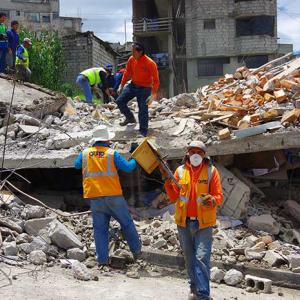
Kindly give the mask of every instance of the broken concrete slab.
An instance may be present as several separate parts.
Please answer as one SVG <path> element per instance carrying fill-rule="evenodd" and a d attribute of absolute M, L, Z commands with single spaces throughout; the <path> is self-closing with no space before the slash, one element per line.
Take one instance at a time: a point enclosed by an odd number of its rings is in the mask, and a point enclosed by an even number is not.
<path fill-rule="evenodd" d="M 83 246 L 76 234 L 74 233 L 70 230 L 63 224 L 56 220 L 50 224 L 49 232 L 49 236 L 52 242 L 59 247 L 67 250 L 71 248 L 82 248 Z"/>
<path fill-rule="evenodd" d="M 284 204 L 284 211 L 295 220 L 295 221 L 300 223 L 300 204 L 297 202 L 293 200 L 286 200 Z"/>
<path fill-rule="evenodd" d="M 68 249 L 67 252 L 67 256 L 70 260 L 71 259 L 77 260 L 81 262 L 85 260 L 86 258 L 86 252 L 78 248 L 71 248 L 73 249 Z"/>
<path fill-rule="evenodd" d="M 45 253 L 41 250 L 34 250 L 36 251 L 32 251 L 29 255 L 29 258 L 28 258 L 30 262 L 36 265 L 41 265 L 47 262 L 47 258 Z"/>
<path fill-rule="evenodd" d="M 20 123 L 19 127 L 21 131 L 22 130 L 25 134 L 29 134 L 31 135 L 37 133 L 38 133 L 40 128 L 38 126 L 22 125 Z"/>
<path fill-rule="evenodd" d="M 0 220 L 0 226 L 3 226 L 11 229 L 12 230 L 17 232 L 18 233 L 22 233 L 23 231 L 22 227 L 17 224 L 17 223 L 13 221 L 8 218 L 5 218 L 1 217 Z"/>
<path fill-rule="evenodd" d="M 26 220 L 32 219 L 36 219 L 45 217 L 46 213 L 46 209 L 44 207 L 35 205 L 30 205 L 26 204 L 25 207 L 22 212 L 22 218 L 24 218 Z"/>
<path fill-rule="evenodd" d="M 220 208 L 220 212 L 224 215 L 232 217 L 238 219 L 242 218 L 246 216 L 247 208 L 248 204 L 250 200 L 250 188 L 241 181 L 232 173 L 221 165 L 219 164 L 215 164 L 219 172 L 221 177 L 224 197 L 223 205 Z"/>
<path fill-rule="evenodd" d="M 37 236 L 40 230 L 45 229 L 49 226 L 49 224 L 55 220 L 56 220 L 56 218 L 50 217 L 46 218 L 43 218 L 39 219 L 39 218 L 26 221 L 24 224 L 25 231 L 30 235 Z"/>
<path fill-rule="evenodd" d="M 18 249 L 17 245 L 15 241 L 11 241 L 13 242 L 4 242 L 3 245 L 4 254 L 7 256 L 17 256 L 18 254 Z"/>
<path fill-rule="evenodd" d="M 268 265 L 273 267 L 277 267 L 286 263 L 285 259 L 278 253 L 273 250 L 268 250 L 270 251 L 267 251 L 265 256 L 264 256 L 263 260 L 268 263 Z"/>
<path fill-rule="evenodd" d="M 64 134 L 60 134 L 55 137 L 54 137 L 52 146 L 48 148 L 50 149 L 65 149 L 73 147 L 81 144 L 82 143 L 87 143 L 92 137 L 92 131 L 83 131 L 81 132 L 72 133 Z"/>
<path fill-rule="evenodd" d="M 272 234 L 278 234 L 280 229 L 280 226 L 276 220 L 270 215 L 264 214 L 265 215 L 255 216 L 251 216 L 248 220 L 248 227 L 254 230 L 263 231 Z"/>

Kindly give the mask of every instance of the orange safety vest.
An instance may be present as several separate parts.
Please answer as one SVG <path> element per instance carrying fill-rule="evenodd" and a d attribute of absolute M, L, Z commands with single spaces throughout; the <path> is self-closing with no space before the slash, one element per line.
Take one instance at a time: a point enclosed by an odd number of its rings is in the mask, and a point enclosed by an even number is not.
<path fill-rule="evenodd" d="M 197 201 L 198 222 L 201 229 L 213 226 L 216 224 L 216 215 L 217 207 L 207 207 L 202 204 L 202 196 L 209 193 L 209 187 L 212 175 L 214 168 L 211 164 L 205 164 L 198 178 L 196 187 Z M 179 183 L 182 187 L 180 191 L 180 196 L 176 202 L 175 221 L 178 226 L 186 227 L 187 209 L 187 204 L 189 200 L 191 189 L 191 178 L 190 174 L 185 165 L 178 167 Z"/>
<path fill-rule="evenodd" d="M 115 151 L 107 147 L 95 146 L 96 147 L 91 147 L 83 151 L 82 160 L 83 189 L 83 194 L 84 198 L 92 198 L 106 196 L 117 196 L 122 195 L 122 190 L 117 171 L 114 161 L 114 155 Z"/>

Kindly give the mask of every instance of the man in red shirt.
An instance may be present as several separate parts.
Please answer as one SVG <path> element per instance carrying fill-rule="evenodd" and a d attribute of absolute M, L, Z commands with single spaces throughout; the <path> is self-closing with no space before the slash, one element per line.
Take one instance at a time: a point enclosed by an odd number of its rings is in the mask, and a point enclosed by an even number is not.
<path fill-rule="evenodd" d="M 135 117 L 126 104 L 136 96 L 139 108 L 139 112 L 138 116 L 140 125 L 140 132 L 143 136 L 147 136 L 148 130 L 148 109 L 147 100 L 151 95 L 153 100 L 157 100 L 157 92 L 160 85 L 157 64 L 145 54 L 145 50 L 143 45 L 139 43 L 134 43 L 132 47 L 132 55 L 129 59 L 119 88 L 119 96 L 116 101 L 117 104 L 121 112 L 125 115 L 126 119 L 120 123 L 121 126 L 125 126 L 130 123 L 136 123 Z M 131 79 L 131 83 L 124 88 L 125 83 Z"/>

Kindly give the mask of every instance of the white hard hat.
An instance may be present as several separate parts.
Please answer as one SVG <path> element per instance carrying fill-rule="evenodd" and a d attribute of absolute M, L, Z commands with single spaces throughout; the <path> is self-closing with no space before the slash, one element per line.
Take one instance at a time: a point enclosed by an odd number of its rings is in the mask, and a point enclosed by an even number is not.
<path fill-rule="evenodd" d="M 32 42 L 30 38 L 24 38 L 23 42 L 27 42 L 28 44 L 32 45 Z"/>
<path fill-rule="evenodd" d="M 205 144 L 201 141 L 193 141 L 188 145 L 188 149 L 194 148 L 198 148 L 202 150 L 206 153 L 207 152 L 207 148 Z"/>
<path fill-rule="evenodd" d="M 115 133 L 108 130 L 107 126 L 103 125 L 100 125 L 96 127 L 93 132 L 93 137 L 90 142 L 93 143 L 100 141 L 109 141 L 115 137 Z"/>

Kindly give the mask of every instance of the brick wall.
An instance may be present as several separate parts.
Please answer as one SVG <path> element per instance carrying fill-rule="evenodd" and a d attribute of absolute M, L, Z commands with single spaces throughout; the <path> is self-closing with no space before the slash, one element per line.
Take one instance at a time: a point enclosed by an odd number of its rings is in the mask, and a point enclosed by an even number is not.
<path fill-rule="evenodd" d="M 67 67 L 66 77 L 66 81 L 70 83 L 74 83 L 78 74 L 82 71 L 89 68 L 103 66 L 109 63 L 115 66 L 116 58 L 112 51 L 108 50 L 105 46 L 101 40 L 96 37 L 91 33 L 84 33 L 68 36 L 63 38 L 63 44 L 65 60 Z"/>
<path fill-rule="evenodd" d="M 186 0 L 186 40 L 187 54 L 188 58 L 207 56 L 215 56 L 224 55 L 231 56 L 247 54 L 272 53 L 277 50 L 277 28 L 275 28 L 275 37 L 265 36 L 236 37 L 235 18 L 257 15 L 269 15 L 276 16 L 276 0 L 257 0 L 235 3 L 234 0 L 213 0 L 209 1 L 203 0 Z M 204 29 L 204 19 L 216 19 L 216 29 Z"/>

